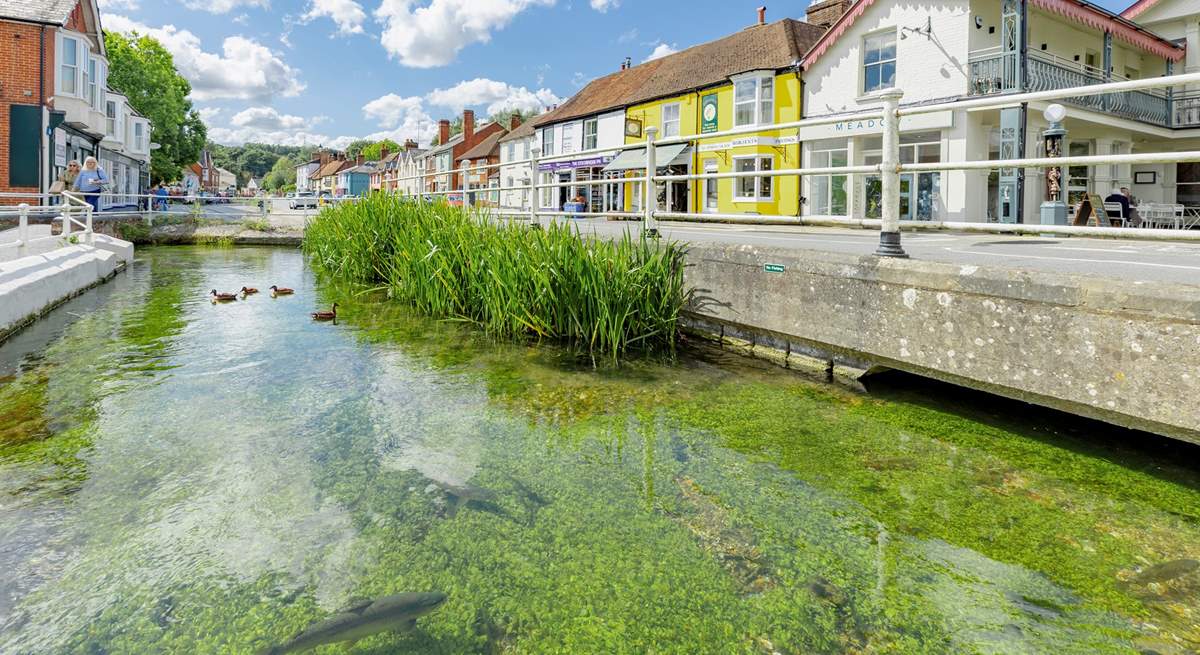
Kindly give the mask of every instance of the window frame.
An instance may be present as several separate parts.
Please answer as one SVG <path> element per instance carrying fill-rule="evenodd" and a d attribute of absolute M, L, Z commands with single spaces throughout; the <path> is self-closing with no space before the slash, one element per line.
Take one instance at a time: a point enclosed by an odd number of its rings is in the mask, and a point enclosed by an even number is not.
<path fill-rule="evenodd" d="M 598 118 L 586 119 L 583 123 L 583 151 L 593 150 L 598 148 Z"/>
<path fill-rule="evenodd" d="M 542 130 L 542 137 L 541 141 L 542 145 L 542 156 L 552 156 L 556 153 L 553 152 L 555 144 L 554 126 Z"/>
<path fill-rule="evenodd" d="M 860 67 L 859 68 L 862 79 L 860 87 L 864 96 L 894 86 L 898 61 L 898 32 L 895 27 L 863 35 L 861 43 Z M 890 58 L 882 59 L 882 44 L 879 49 L 880 57 L 874 61 L 868 61 L 869 55 L 869 45 L 872 40 L 890 39 L 892 49 Z M 874 67 L 880 68 L 879 85 L 873 88 L 868 88 L 868 81 L 869 77 L 868 70 Z M 892 75 L 892 84 L 883 84 L 882 70 L 887 63 L 891 63 Z"/>
<path fill-rule="evenodd" d="M 113 100 L 106 100 L 105 104 L 106 128 L 106 135 L 115 138 L 116 134 L 117 102 Z M 109 111 L 110 107 L 112 111 L 110 115 Z"/>
<path fill-rule="evenodd" d="M 774 123 L 775 111 L 774 94 L 775 72 L 757 71 L 731 78 L 733 85 L 733 128 L 769 125 Z M 739 87 L 752 83 L 754 91 L 752 98 L 739 99 L 738 95 Z M 749 105 L 750 113 L 750 122 L 740 122 L 739 108 Z"/>
<path fill-rule="evenodd" d="M 672 102 L 663 104 L 661 110 L 662 131 L 661 138 L 675 137 L 680 136 L 681 122 L 681 102 Z M 668 120 L 667 115 L 668 109 L 673 109 L 675 116 L 673 120 Z M 672 132 L 667 126 L 671 124 L 675 126 Z"/>
<path fill-rule="evenodd" d="M 133 138 L 134 142 L 134 150 L 140 153 L 146 151 L 145 147 L 145 122 L 140 120 L 135 120 L 133 124 L 134 130 Z"/>
<path fill-rule="evenodd" d="M 58 60 L 58 93 L 74 97 L 80 97 L 80 66 L 81 52 L 84 48 L 83 38 L 60 33 L 59 37 Z M 67 63 L 66 52 L 68 40 L 75 49 L 72 63 Z M 69 90 L 64 86 L 69 77 L 71 86 Z M 69 67 L 70 75 L 65 74 Z"/>
<path fill-rule="evenodd" d="M 773 201 L 775 188 L 772 176 L 748 176 L 735 178 L 736 182 L 733 190 L 734 194 L 733 202 L 747 202 L 760 203 Z M 752 154 L 750 155 L 734 156 L 732 160 L 733 172 L 742 172 L 739 167 L 740 162 L 749 160 L 754 162 L 753 172 L 774 171 L 774 155 Z M 742 196 L 742 185 L 747 180 L 752 180 L 755 196 Z M 766 195 L 761 194 L 765 184 L 768 191 Z M 763 167 L 765 161 L 767 166 Z"/>

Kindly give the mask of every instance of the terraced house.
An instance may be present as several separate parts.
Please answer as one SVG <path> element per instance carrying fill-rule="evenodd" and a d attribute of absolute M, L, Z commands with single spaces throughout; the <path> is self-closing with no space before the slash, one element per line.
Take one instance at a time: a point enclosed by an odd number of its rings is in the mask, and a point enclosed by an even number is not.
<path fill-rule="evenodd" d="M 1200 71 L 1200 4 L 1194 0 L 1141 0 L 1119 16 L 1083 0 L 963 0 L 939 1 L 861 0 L 826 4 L 839 16 L 803 60 L 805 117 L 845 117 L 837 123 L 800 129 L 806 167 L 871 165 L 880 163 L 882 125 L 864 114 L 882 106 L 872 93 L 892 85 L 904 90 L 902 105 L 945 102 Z M 1200 92 L 1181 88 L 1117 93 L 1061 100 L 1067 109 L 1065 155 L 1096 155 L 1193 150 L 1200 147 Z M 900 156 L 903 162 L 961 161 L 1043 156 L 1044 111 L 1049 101 L 992 109 L 955 109 L 903 118 Z M 910 173 L 901 177 L 901 217 L 912 220 L 1035 222 L 1047 187 L 1044 169 Z M 1114 187 L 1129 186 L 1135 199 L 1200 211 L 1200 167 L 1193 164 L 1112 165 L 1068 167 L 1064 183 L 1069 208 L 1090 192 L 1107 196 Z M 841 217 L 878 217 L 882 190 L 877 175 L 828 175 L 804 178 L 805 215 Z"/>
<path fill-rule="evenodd" d="M 611 151 L 589 154 L 574 162 L 543 163 L 542 181 L 564 182 L 587 179 L 617 179 L 642 175 L 645 165 L 644 141 L 649 127 L 655 127 L 658 139 L 686 136 L 696 137 L 688 143 L 666 145 L 658 149 L 655 157 L 661 174 L 744 171 L 749 172 L 799 167 L 800 148 L 795 136 L 769 126 L 800 119 L 802 95 L 800 63 L 805 52 L 822 36 L 823 28 L 793 18 L 767 23 L 761 9 L 756 23 L 729 36 L 634 66 L 624 65 L 620 71 L 592 82 L 559 108 L 537 119 L 538 143 L 544 157 L 612 147 Z M 796 178 L 749 177 L 737 179 L 660 183 L 654 191 L 659 211 L 687 213 L 800 215 L 800 193 Z M 565 199 L 584 197 L 589 211 L 640 211 L 643 205 L 640 183 L 542 190 L 541 207 L 559 207 Z M 733 137 L 707 137 L 703 136 L 737 128 L 748 130 Z"/>
<path fill-rule="evenodd" d="M 98 7 L 95 0 L 0 0 L 0 39 L 5 45 L 5 56 L 0 59 L 0 192 L 44 193 L 71 161 L 93 156 L 107 163 L 120 177 L 120 185 L 113 190 L 126 196 L 143 191 L 147 178 L 149 157 L 150 123 L 130 109 L 123 96 L 107 88 L 107 64 Z M 105 203 L 125 203 L 127 199 L 116 195 Z M 16 197 L 1 202 L 21 202 Z"/>

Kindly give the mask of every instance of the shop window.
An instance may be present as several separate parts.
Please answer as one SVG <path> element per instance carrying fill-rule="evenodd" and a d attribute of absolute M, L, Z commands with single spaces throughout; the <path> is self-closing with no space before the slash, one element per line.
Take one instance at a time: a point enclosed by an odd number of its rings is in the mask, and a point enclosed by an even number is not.
<path fill-rule="evenodd" d="M 765 202 L 771 200 L 772 195 L 773 177 L 752 177 L 748 176 L 736 178 L 736 193 L 735 201 Z M 734 161 L 734 171 L 740 173 L 769 171 L 773 169 L 773 161 L 771 157 L 736 157 Z"/>
<path fill-rule="evenodd" d="M 671 103 L 662 106 L 662 138 L 679 136 L 680 132 L 680 103 Z"/>
<path fill-rule="evenodd" d="M 598 130 L 598 119 L 591 119 L 584 122 L 584 127 L 583 150 L 592 150 L 597 148 Z"/>
<path fill-rule="evenodd" d="M 1195 162 L 1177 163 L 1176 180 L 1176 203 L 1191 207 L 1200 207 L 1200 163 Z"/>
<path fill-rule="evenodd" d="M 734 86 L 734 127 L 757 125 L 765 125 L 773 123 L 773 76 L 765 75 L 736 80 Z"/>
<path fill-rule="evenodd" d="M 863 45 L 864 59 L 864 94 L 892 87 L 895 83 L 896 53 L 896 34 L 893 30 L 888 32 L 865 37 Z"/>
<path fill-rule="evenodd" d="M 848 177 L 842 174 L 811 175 L 809 194 L 810 214 L 824 216 L 842 216 L 848 213 L 847 196 Z M 813 144 L 819 149 L 812 150 L 810 158 L 810 166 L 814 168 L 822 168 L 843 167 L 848 165 L 848 149 L 844 140 L 834 142 Z"/>

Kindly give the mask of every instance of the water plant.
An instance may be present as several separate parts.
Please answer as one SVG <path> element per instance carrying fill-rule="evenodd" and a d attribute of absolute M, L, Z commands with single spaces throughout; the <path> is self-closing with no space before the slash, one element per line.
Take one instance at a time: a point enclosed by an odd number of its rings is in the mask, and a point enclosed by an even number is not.
<path fill-rule="evenodd" d="M 432 316 L 468 321 L 497 336 L 560 340 L 592 354 L 615 357 L 632 349 L 673 351 L 677 336 L 677 320 L 690 294 L 684 289 L 682 248 L 676 243 L 626 235 L 614 240 L 588 238 L 571 225 L 555 224 L 538 231 L 492 220 L 485 212 L 455 208 L 442 203 L 416 204 L 388 194 L 375 194 L 361 201 L 326 208 L 307 225 L 305 249 L 319 268 L 338 279 L 385 285 L 390 296 Z"/>

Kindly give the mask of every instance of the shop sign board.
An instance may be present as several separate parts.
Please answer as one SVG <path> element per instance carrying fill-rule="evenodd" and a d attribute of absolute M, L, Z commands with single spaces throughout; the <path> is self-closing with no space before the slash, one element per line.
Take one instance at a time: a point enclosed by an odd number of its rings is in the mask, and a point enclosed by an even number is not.
<path fill-rule="evenodd" d="M 701 102 L 701 134 L 717 132 L 719 112 L 718 105 L 718 97 L 716 93 L 712 93 L 702 97 Z"/>
<path fill-rule="evenodd" d="M 610 155 L 581 159 L 561 161 L 539 162 L 539 170 L 544 171 L 555 171 L 567 169 L 590 167 L 598 167 L 605 166 L 615 158 Z"/>
<path fill-rule="evenodd" d="M 751 136 L 735 138 L 729 141 L 714 143 L 701 144 L 698 148 L 699 152 L 710 152 L 723 151 L 732 148 L 756 146 L 769 146 L 778 145 L 779 140 L 774 137 Z M 794 138 L 792 143 L 795 143 Z"/>
<path fill-rule="evenodd" d="M 878 118 L 847 118 L 846 120 L 828 124 L 800 127 L 798 139 L 807 141 L 820 139 L 882 134 L 882 120 Z M 902 132 L 931 129 L 948 128 L 953 126 L 953 111 L 946 111 L 901 117 L 900 126 Z"/>
<path fill-rule="evenodd" d="M 53 135 L 54 145 L 54 165 L 58 167 L 66 167 L 67 163 L 67 133 L 61 129 L 55 128 Z"/>

